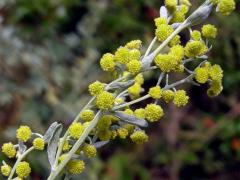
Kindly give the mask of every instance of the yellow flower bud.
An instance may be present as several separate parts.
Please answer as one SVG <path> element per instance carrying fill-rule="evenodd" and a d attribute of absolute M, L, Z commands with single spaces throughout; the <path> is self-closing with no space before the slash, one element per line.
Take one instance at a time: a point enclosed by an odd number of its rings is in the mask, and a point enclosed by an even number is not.
<path fill-rule="evenodd" d="M 17 139 L 21 140 L 21 141 L 25 142 L 30 139 L 32 133 L 30 128 L 27 126 L 20 126 L 17 130 L 16 135 Z"/>

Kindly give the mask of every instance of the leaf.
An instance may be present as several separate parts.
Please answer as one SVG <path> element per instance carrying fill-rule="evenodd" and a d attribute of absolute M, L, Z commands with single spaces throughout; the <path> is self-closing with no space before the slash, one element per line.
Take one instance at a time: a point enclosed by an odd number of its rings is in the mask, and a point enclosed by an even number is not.
<path fill-rule="evenodd" d="M 147 121 L 143 119 L 140 119 L 135 116 L 131 115 L 128 115 L 123 112 L 119 111 L 116 111 L 114 114 L 115 116 L 121 119 L 121 120 L 131 124 L 136 125 L 142 127 L 147 127 L 148 125 Z"/>
<path fill-rule="evenodd" d="M 25 144 L 24 146 L 24 143 L 22 141 L 18 141 L 19 149 L 19 153 L 22 154 L 26 151 L 27 148 Z"/>
<path fill-rule="evenodd" d="M 109 141 L 98 141 L 100 142 L 93 143 L 93 144 L 97 149 L 102 147 L 109 143 Z"/>
<path fill-rule="evenodd" d="M 52 123 L 44 135 L 43 138 L 45 142 L 49 142 L 49 141 L 56 129 L 58 125 L 58 124 L 59 123 L 55 122 L 53 123 Z"/>
<path fill-rule="evenodd" d="M 59 140 L 62 130 L 62 126 L 61 124 L 57 124 L 57 128 L 56 126 L 55 130 L 52 135 L 48 143 L 47 151 L 48 155 L 48 158 L 51 166 L 53 169 L 54 161 L 55 163 L 56 153 L 57 149 Z"/>
<path fill-rule="evenodd" d="M 126 82 L 117 82 L 111 85 L 110 88 L 112 89 L 116 89 L 125 88 L 129 87 L 134 84 L 135 81 L 134 80 L 130 80 Z"/>

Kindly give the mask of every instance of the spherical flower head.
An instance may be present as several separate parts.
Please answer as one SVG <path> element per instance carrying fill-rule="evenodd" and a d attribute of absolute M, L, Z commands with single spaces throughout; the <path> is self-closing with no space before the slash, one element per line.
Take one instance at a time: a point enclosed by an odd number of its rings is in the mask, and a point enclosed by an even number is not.
<path fill-rule="evenodd" d="M 140 60 L 141 54 L 140 50 L 136 49 L 134 49 L 130 50 L 129 54 L 130 52 L 129 61 L 134 60 Z"/>
<path fill-rule="evenodd" d="M 130 50 L 128 48 L 124 47 L 120 47 L 120 49 L 119 47 L 115 53 L 115 58 L 114 56 L 115 61 L 120 63 L 123 64 L 127 64 L 125 63 L 129 62 L 130 58 Z"/>
<path fill-rule="evenodd" d="M 16 150 L 14 146 L 11 142 L 7 143 L 4 143 L 2 147 L 2 151 L 6 156 L 10 158 L 14 158 L 16 155 Z"/>
<path fill-rule="evenodd" d="M 162 93 L 162 97 L 165 102 L 168 103 L 173 100 L 174 96 L 175 93 L 171 90 L 164 90 Z"/>
<path fill-rule="evenodd" d="M 172 46 L 179 45 L 181 42 L 180 38 L 182 38 L 178 35 L 177 35 L 169 42 L 169 46 L 172 47 Z"/>
<path fill-rule="evenodd" d="M 146 114 L 145 109 L 141 108 L 138 108 L 140 109 L 136 109 L 134 112 L 134 114 L 137 118 L 141 119 L 145 119 L 146 118 Z"/>
<path fill-rule="evenodd" d="M 98 81 L 95 82 L 91 84 L 90 84 L 88 88 L 91 95 L 96 96 L 100 94 L 100 93 L 104 91 L 104 84 Z"/>
<path fill-rule="evenodd" d="M 202 55 L 207 51 L 207 48 L 205 44 L 201 41 L 191 41 L 187 43 L 185 47 L 185 54 L 186 56 L 191 58 Z"/>
<path fill-rule="evenodd" d="M 153 122 L 157 121 L 162 118 L 163 114 L 164 116 L 163 108 L 162 110 L 161 106 L 154 104 L 148 104 L 145 108 L 146 118 L 149 122 Z"/>
<path fill-rule="evenodd" d="M 111 138 L 112 140 L 116 138 L 117 136 L 118 135 L 116 130 L 112 130 L 111 133 Z"/>
<path fill-rule="evenodd" d="M 66 158 L 67 154 L 63 154 L 59 157 L 58 162 L 59 164 Z"/>
<path fill-rule="evenodd" d="M 86 144 L 85 146 L 84 144 L 83 151 L 86 156 L 86 157 L 91 158 L 95 157 L 97 152 L 96 147 L 94 145 Z"/>
<path fill-rule="evenodd" d="M 185 19 L 185 13 L 181 11 L 175 11 L 171 20 L 170 23 L 180 23 L 184 21 Z"/>
<path fill-rule="evenodd" d="M 158 26 L 155 33 L 156 36 L 159 41 L 162 42 L 168 38 L 173 32 L 174 31 L 172 27 L 170 25 L 162 24 Z"/>
<path fill-rule="evenodd" d="M 128 93 L 134 97 L 139 97 L 140 95 L 141 90 L 141 86 L 137 83 L 135 83 L 135 84 L 128 88 Z"/>
<path fill-rule="evenodd" d="M 68 141 L 65 141 L 63 145 L 63 151 L 65 152 L 70 150 L 72 146 L 70 145 Z"/>
<path fill-rule="evenodd" d="M 178 62 L 176 58 L 171 54 L 160 54 L 158 55 L 157 55 L 154 61 L 157 66 L 159 67 L 161 71 L 165 72 L 169 72 L 174 70 L 178 64 Z"/>
<path fill-rule="evenodd" d="M 148 94 L 154 99 L 160 99 L 162 95 L 162 91 L 160 87 L 161 86 L 158 86 L 150 88 L 149 93 Z"/>
<path fill-rule="evenodd" d="M 194 70 L 195 76 L 195 78 L 198 83 L 203 84 L 207 82 L 209 77 L 208 70 L 208 68 L 202 67 L 198 67 Z"/>
<path fill-rule="evenodd" d="M 106 141 L 110 140 L 112 136 L 112 132 L 109 130 L 99 130 L 97 133 L 98 136 L 101 141 Z"/>
<path fill-rule="evenodd" d="M 177 92 L 176 90 L 174 97 L 173 102 L 177 107 L 181 107 L 186 105 L 188 102 L 189 98 L 190 97 L 186 95 L 186 91 L 182 90 L 178 90 Z"/>
<path fill-rule="evenodd" d="M 165 0 L 165 5 L 169 11 L 175 11 L 178 4 L 178 1 L 176 0 Z"/>
<path fill-rule="evenodd" d="M 2 175 L 8 177 L 12 169 L 9 165 L 6 164 L 1 166 L 1 171 Z"/>
<path fill-rule="evenodd" d="M 111 109 L 114 105 L 115 98 L 113 94 L 105 91 L 101 93 L 97 96 L 96 101 L 96 105 L 99 109 L 103 110 L 107 110 Z"/>
<path fill-rule="evenodd" d="M 131 124 L 127 123 L 128 124 L 124 124 L 123 127 L 125 129 L 128 131 L 128 134 L 134 133 L 133 132 L 135 128 L 135 126 Z"/>
<path fill-rule="evenodd" d="M 83 125 L 79 122 L 75 122 L 71 124 L 69 128 L 69 134 L 72 138 L 76 139 L 80 138 L 80 137 L 82 134 L 84 130 L 84 129 Z"/>
<path fill-rule="evenodd" d="M 156 27 L 157 27 L 163 24 L 167 24 L 167 19 L 163 17 L 157 17 L 159 18 L 155 18 L 154 20 Z"/>
<path fill-rule="evenodd" d="M 215 65 L 211 66 L 211 67 L 209 71 L 209 75 L 212 80 L 217 81 L 221 81 L 223 77 L 223 72 L 222 68 L 218 65 Z"/>
<path fill-rule="evenodd" d="M 142 45 L 142 41 L 140 40 L 133 40 L 129 42 L 125 45 L 126 48 L 131 49 L 140 49 Z"/>
<path fill-rule="evenodd" d="M 25 142 L 30 139 L 32 133 L 30 128 L 27 126 L 20 126 L 17 130 L 16 135 L 17 139 L 21 140 L 21 141 Z"/>
<path fill-rule="evenodd" d="M 93 120 L 94 116 L 95 116 L 94 111 L 87 109 L 85 110 L 84 110 L 80 113 L 80 117 L 83 121 L 88 122 Z"/>
<path fill-rule="evenodd" d="M 197 30 L 193 30 L 195 31 L 192 31 L 191 36 L 192 39 L 196 41 L 200 41 L 201 39 L 201 32 Z"/>
<path fill-rule="evenodd" d="M 125 128 L 121 128 L 117 129 L 118 136 L 122 139 L 125 139 L 128 135 L 128 130 Z"/>
<path fill-rule="evenodd" d="M 130 137 L 133 142 L 137 144 L 142 144 L 148 141 L 148 137 L 144 131 L 140 130 L 136 131 L 130 136 Z"/>
<path fill-rule="evenodd" d="M 85 168 L 85 164 L 84 161 L 80 160 L 73 160 L 69 161 L 67 165 L 67 169 L 70 174 L 74 174 L 74 175 L 82 173 Z"/>
<path fill-rule="evenodd" d="M 19 162 L 17 165 L 16 170 L 16 174 L 19 176 L 17 177 L 24 178 L 28 177 L 31 172 L 31 167 L 30 167 L 28 162 L 22 161 L 24 162 Z"/>
<path fill-rule="evenodd" d="M 131 60 L 128 64 L 127 62 L 126 68 L 127 66 L 127 69 L 130 73 L 134 75 L 138 73 L 140 71 L 141 67 L 141 62 L 137 60 Z"/>
<path fill-rule="evenodd" d="M 134 79 L 136 83 L 140 84 L 138 85 L 143 85 L 144 81 L 143 75 L 142 74 L 138 74 Z"/>
<path fill-rule="evenodd" d="M 217 34 L 217 29 L 214 25 L 208 24 L 206 26 L 205 24 L 202 28 L 202 33 L 203 37 L 208 38 L 216 38 Z"/>
<path fill-rule="evenodd" d="M 116 65 L 114 61 L 114 55 L 110 53 L 105 53 L 107 54 L 104 54 L 102 58 L 100 60 L 100 65 L 103 70 L 109 72 L 111 72 L 115 70 L 115 65 Z"/>
<path fill-rule="evenodd" d="M 215 97 L 219 95 L 222 91 L 223 90 L 222 81 L 212 81 L 211 84 L 210 88 L 208 89 L 207 93 L 209 97 Z"/>
<path fill-rule="evenodd" d="M 174 72 L 183 73 L 184 72 L 184 68 L 185 68 L 183 64 L 179 64 L 175 67 Z"/>
<path fill-rule="evenodd" d="M 97 125 L 98 129 L 102 130 L 109 129 L 110 126 L 112 122 L 112 116 L 110 115 L 103 115 L 99 120 L 99 121 Z"/>
<path fill-rule="evenodd" d="M 133 115 L 135 113 L 130 109 L 128 108 L 124 110 L 124 113 L 128 115 Z"/>
<path fill-rule="evenodd" d="M 43 150 L 45 145 L 44 139 L 42 138 L 35 138 L 33 141 L 33 147 L 38 150 Z"/>
<path fill-rule="evenodd" d="M 227 16 L 230 14 L 231 14 L 231 12 L 235 10 L 236 6 L 236 4 L 234 0 L 219 0 L 218 7 L 219 11 L 222 15 Z"/>
<path fill-rule="evenodd" d="M 181 62 L 184 56 L 184 50 L 183 46 L 179 45 L 177 45 L 172 47 L 171 46 L 170 53 L 173 57 L 174 55 L 174 61 L 175 59 L 178 63 Z"/>

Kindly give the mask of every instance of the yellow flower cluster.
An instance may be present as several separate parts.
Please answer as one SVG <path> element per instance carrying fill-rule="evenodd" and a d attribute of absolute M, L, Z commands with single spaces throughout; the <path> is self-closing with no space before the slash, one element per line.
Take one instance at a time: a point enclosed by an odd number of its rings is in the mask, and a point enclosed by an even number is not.
<path fill-rule="evenodd" d="M 140 52 L 138 49 L 129 49 L 126 47 L 120 47 L 115 53 L 114 60 L 115 58 L 115 61 L 121 64 L 126 64 L 132 60 L 140 60 L 141 53 Z"/>
<path fill-rule="evenodd" d="M 155 25 L 157 27 L 163 24 L 167 24 L 167 19 L 163 17 L 159 17 L 154 19 Z"/>
<path fill-rule="evenodd" d="M 85 109 L 87 110 L 83 110 L 80 114 L 80 117 L 83 121 L 88 122 L 88 121 L 92 121 L 94 117 L 95 116 L 94 111 L 93 111 L 89 109 Z"/>
<path fill-rule="evenodd" d="M 97 152 L 97 151 L 94 145 L 86 144 L 85 144 L 83 148 L 83 151 L 86 157 L 91 158 L 95 157 Z"/>
<path fill-rule="evenodd" d="M 194 72 L 195 72 L 195 78 L 198 83 L 203 84 L 207 82 L 209 77 L 209 75 L 208 68 L 204 67 L 197 67 Z"/>
<path fill-rule="evenodd" d="M 231 12 L 235 10 L 236 6 L 236 4 L 234 0 L 219 0 L 218 4 L 218 8 L 220 13 L 225 16 L 228 16 Z"/>
<path fill-rule="evenodd" d="M 71 124 L 69 128 L 69 134 L 72 138 L 76 139 L 80 138 L 80 137 L 82 134 L 84 130 L 84 128 L 83 124 L 82 124 L 79 122 L 75 122 Z"/>
<path fill-rule="evenodd" d="M 158 54 L 155 59 L 155 64 L 159 67 L 161 71 L 165 72 L 176 71 L 182 71 L 181 68 L 182 68 L 181 63 L 184 56 L 184 49 L 183 47 L 179 45 L 172 46 L 168 54 Z"/>
<path fill-rule="evenodd" d="M 185 55 L 190 58 L 196 57 L 204 54 L 205 52 L 206 54 L 207 48 L 203 41 L 191 41 L 187 43 L 185 47 Z"/>
<path fill-rule="evenodd" d="M 72 160 L 70 161 L 69 161 L 67 165 L 67 169 L 69 173 L 74 175 L 82 173 L 85 168 L 85 164 L 84 161 L 80 160 Z"/>
<path fill-rule="evenodd" d="M 118 130 L 117 128 L 117 132 L 118 136 L 122 139 L 125 139 L 128 135 L 128 130 L 125 128 L 119 128 Z"/>
<path fill-rule="evenodd" d="M 27 126 L 20 126 L 17 130 L 16 135 L 17 139 L 21 140 L 21 141 L 25 142 L 30 139 L 32 133 L 30 128 Z"/>
<path fill-rule="evenodd" d="M 165 0 L 165 5 L 169 11 L 175 11 L 178 4 L 178 0 Z"/>
<path fill-rule="evenodd" d="M 8 177 L 12 169 L 9 165 L 6 164 L 1 166 L 1 171 L 2 175 Z"/>
<path fill-rule="evenodd" d="M 145 119 L 146 115 L 145 109 L 141 108 L 137 109 L 134 111 L 134 115 L 138 118 L 143 119 Z"/>
<path fill-rule="evenodd" d="M 140 130 L 139 131 L 135 131 L 133 134 L 132 133 L 130 137 L 132 141 L 136 143 L 137 144 L 143 144 L 143 143 L 148 141 L 148 137 L 144 131 Z"/>
<path fill-rule="evenodd" d="M 195 31 L 192 31 L 191 36 L 192 39 L 196 41 L 200 41 L 201 39 L 201 32 L 197 30 L 193 30 Z"/>
<path fill-rule="evenodd" d="M 163 109 L 162 110 L 161 106 L 154 104 L 148 104 L 145 109 L 145 111 L 146 119 L 150 122 L 154 122 L 159 120 L 160 119 L 161 119 L 164 114 Z"/>
<path fill-rule="evenodd" d="M 100 109 L 104 110 L 108 110 L 112 108 L 114 104 L 115 98 L 113 94 L 105 91 L 104 91 L 98 95 L 96 99 L 96 106 Z"/>
<path fill-rule="evenodd" d="M 63 145 L 63 150 L 64 152 L 69 151 L 72 146 L 70 145 L 68 141 L 65 141 Z"/>
<path fill-rule="evenodd" d="M 95 82 L 91 84 L 90 84 L 88 88 L 89 88 L 89 91 L 91 95 L 96 96 L 100 94 L 100 93 L 104 91 L 104 84 L 98 81 Z"/>
<path fill-rule="evenodd" d="M 140 49 L 142 45 L 142 41 L 140 40 L 133 40 L 129 42 L 124 46 L 127 47 L 129 49 Z"/>
<path fill-rule="evenodd" d="M 2 151 L 6 156 L 10 158 L 14 158 L 16 155 L 16 149 L 12 143 L 10 142 L 8 143 L 4 143 L 2 147 Z"/>
<path fill-rule="evenodd" d="M 134 75 L 138 73 L 140 71 L 141 67 L 141 62 L 138 60 L 131 60 L 128 64 L 127 62 L 126 68 L 127 66 L 127 69 L 130 73 Z"/>
<path fill-rule="evenodd" d="M 179 91 L 176 91 L 174 96 L 173 103 L 178 107 L 185 106 L 188 102 L 189 98 L 190 97 L 186 95 L 186 91 L 182 90 L 177 90 Z"/>
<path fill-rule="evenodd" d="M 164 90 L 162 93 L 162 97 L 165 102 L 168 103 L 173 100 L 174 96 L 174 92 L 171 90 Z"/>
<path fill-rule="evenodd" d="M 141 90 L 141 85 L 139 83 L 135 83 L 135 84 L 128 88 L 128 92 L 131 96 L 132 95 L 133 98 L 136 98 L 140 96 Z"/>
<path fill-rule="evenodd" d="M 33 147 L 38 150 L 43 150 L 45 145 L 44 139 L 42 138 L 35 138 L 33 141 Z"/>
<path fill-rule="evenodd" d="M 111 53 L 108 53 L 104 54 L 102 58 L 100 60 L 100 65 L 103 70 L 109 72 L 111 72 L 115 70 L 116 63 L 114 61 L 114 55 L 111 54 Z"/>
<path fill-rule="evenodd" d="M 148 94 L 154 99 L 160 99 L 162 95 L 162 91 L 160 87 L 161 86 L 158 86 L 150 88 L 149 93 Z"/>
<path fill-rule="evenodd" d="M 217 29 L 214 25 L 208 24 L 206 26 L 205 24 L 202 28 L 202 33 L 203 37 L 208 38 L 215 38 L 217 35 Z"/>
<path fill-rule="evenodd" d="M 165 24 L 161 24 L 158 26 L 157 27 L 155 34 L 157 38 L 160 42 L 162 42 L 168 38 L 168 36 L 172 34 L 174 30 L 173 29 L 170 25 Z"/>
<path fill-rule="evenodd" d="M 24 162 L 19 162 L 17 165 L 16 170 L 16 174 L 19 176 L 17 177 L 24 178 L 28 177 L 31 172 L 31 168 L 28 162 L 22 161 Z"/>

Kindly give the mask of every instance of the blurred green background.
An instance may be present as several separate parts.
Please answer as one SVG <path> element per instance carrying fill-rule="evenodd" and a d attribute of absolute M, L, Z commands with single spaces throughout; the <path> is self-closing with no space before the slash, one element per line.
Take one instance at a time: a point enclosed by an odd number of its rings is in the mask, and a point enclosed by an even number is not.
<path fill-rule="evenodd" d="M 106 82 L 112 78 L 100 70 L 98 63 L 100 55 L 109 51 L 113 52 L 117 47 L 133 39 L 141 39 L 147 46 L 153 37 L 154 33 L 154 24 L 153 19 L 159 15 L 158 11 L 163 0 L 31 0 L 0 0 L 0 7 L 0 129 L 0 144 L 10 140 L 15 141 L 15 131 L 19 124 L 28 124 L 34 131 L 43 133 L 52 121 L 58 121 L 67 126 L 89 98 L 87 91 L 87 85 L 97 79 Z M 99 150 L 98 157 L 87 163 L 87 171 L 80 177 L 91 180 L 100 180 L 166 179 L 240 179 L 240 40 L 240 1 L 237 0 L 237 10 L 228 18 L 215 13 L 207 21 L 216 25 L 219 29 L 219 35 L 217 40 L 213 41 L 213 49 L 210 55 L 212 62 L 222 65 L 224 72 L 224 91 L 219 97 L 209 98 L 206 94 L 207 87 L 198 87 L 186 86 L 192 99 L 187 107 L 179 109 L 171 105 L 164 107 L 166 111 L 165 118 L 146 129 L 150 137 L 150 141 L 142 146 L 138 146 L 126 141 L 116 140 Z M 35 180 L 46 179 L 49 167 L 45 153 L 33 152 L 27 159 L 31 162 L 33 171 L 31 178 Z M 152 86 L 157 79 L 157 75 L 152 74 L 146 77 L 145 88 Z M 202 1 L 193 1 L 194 8 Z M 0 159 L 4 159 L 1 154 Z"/>

